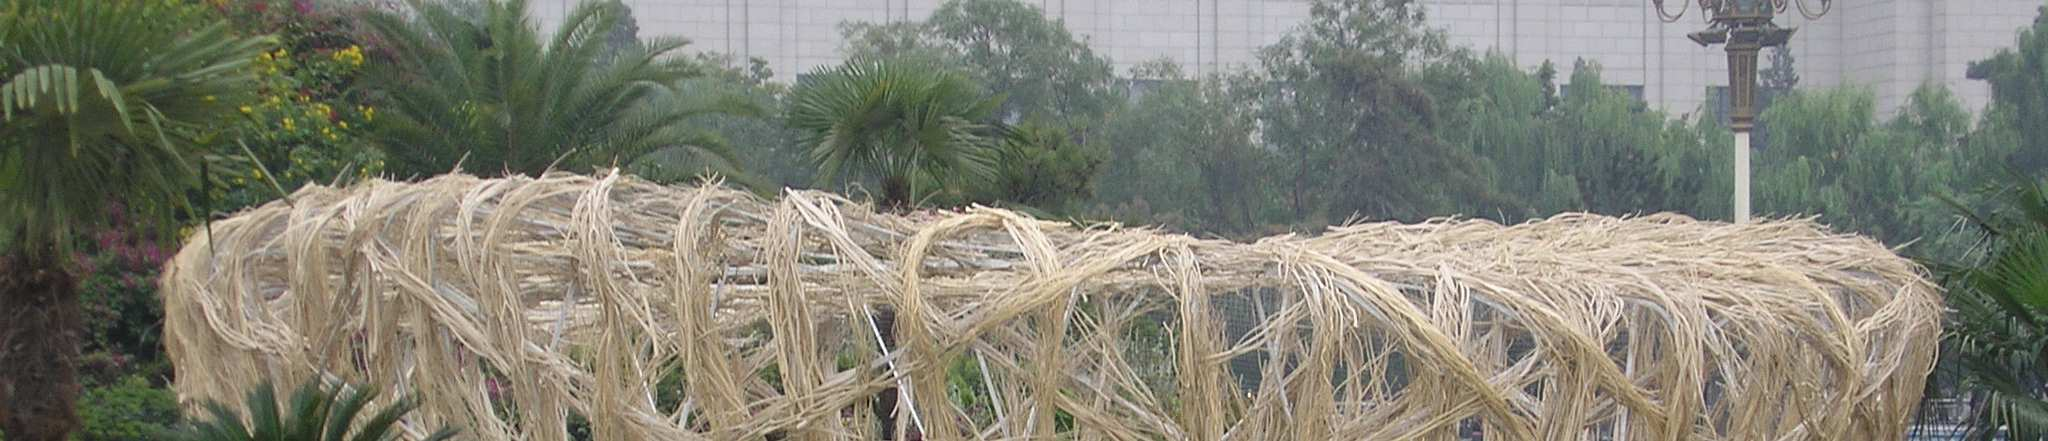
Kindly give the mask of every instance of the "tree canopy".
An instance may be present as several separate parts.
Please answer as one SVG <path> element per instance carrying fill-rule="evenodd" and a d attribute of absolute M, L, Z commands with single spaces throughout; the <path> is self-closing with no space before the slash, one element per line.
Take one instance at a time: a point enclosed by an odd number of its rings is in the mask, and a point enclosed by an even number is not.
<path fill-rule="evenodd" d="M 945 2 L 922 22 L 879 24 L 853 24 L 845 27 L 849 57 L 902 56 L 959 62 L 971 79 L 1004 96 L 995 115 L 1006 122 L 1042 120 L 1068 125 L 1084 125 L 1119 105 L 1118 84 L 1112 64 L 1070 33 L 1059 21 L 1049 19 L 1038 6 L 1014 0 L 958 0 Z"/>

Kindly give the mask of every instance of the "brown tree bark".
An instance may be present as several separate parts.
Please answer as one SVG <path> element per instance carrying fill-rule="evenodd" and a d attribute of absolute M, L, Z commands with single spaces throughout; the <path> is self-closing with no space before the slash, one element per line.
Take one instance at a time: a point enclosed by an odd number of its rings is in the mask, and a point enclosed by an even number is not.
<path fill-rule="evenodd" d="M 0 258 L 0 430 L 8 441 L 64 441 L 82 426 L 75 410 L 80 388 L 76 376 L 81 318 L 75 280 L 57 258 L 14 256 Z"/>

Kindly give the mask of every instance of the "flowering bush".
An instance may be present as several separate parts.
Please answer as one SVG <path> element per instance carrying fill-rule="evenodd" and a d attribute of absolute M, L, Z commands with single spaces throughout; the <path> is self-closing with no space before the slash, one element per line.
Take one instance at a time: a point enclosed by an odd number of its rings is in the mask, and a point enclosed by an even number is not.
<path fill-rule="evenodd" d="M 137 375 L 153 378 L 167 376 L 170 370 L 168 362 L 163 358 L 160 322 L 163 314 L 156 283 L 160 268 L 173 252 L 161 245 L 158 235 L 141 233 L 120 203 L 112 203 L 108 209 L 112 227 L 97 231 L 91 244 L 85 244 L 74 265 L 80 278 L 79 291 L 86 333 L 83 344 L 82 371 L 88 383 L 109 383 L 122 376 Z"/>
<path fill-rule="evenodd" d="M 246 32 L 275 34 L 281 41 L 279 49 L 259 55 L 252 65 L 261 78 L 260 102 L 239 109 L 245 118 L 222 132 L 214 150 L 220 158 L 246 162 L 248 166 L 227 167 L 220 172 L 212 193 L 213 209 L 226 211 L 271 201 L 308 183 L 346 182 L 379 173 L 383 168 L 383 155 L 363 140 L 362 128 L 375 119 L 376 108 L 360 105 L 351 88 L 371 59 L 348 17 L 349 11 L 315 4 L 309 0 L 209 0 L 213 6 Z"/>

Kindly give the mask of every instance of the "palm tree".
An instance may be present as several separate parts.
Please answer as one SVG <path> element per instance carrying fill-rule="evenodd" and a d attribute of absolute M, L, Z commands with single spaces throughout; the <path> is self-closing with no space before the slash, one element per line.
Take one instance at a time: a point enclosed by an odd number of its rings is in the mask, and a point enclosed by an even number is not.
<path fill-rule="evenodd" d="M 242 414 L 218 402 L 205 403 L 210 420 L 184 427 L 168 437 L 174 441 L 389 441 L 398 439 L 401 433 L 398 423 L 403 416 L 418 407 L 418 402 L 408 399 L 400 400 L 371 414 L 368 419 L 360 419 L 378 393 L 375 388 L 356 388 L 345 385 L 331 386 L 312 380 L 295 391 L 287 404 L 278 402 L 274 388 L 268 383 L 262 384 L 250 392 L 246 399 L 248 425 L 244 424 Z M 425 437 L 422 441 L 438 441 L 453 438 L 457 431 L 451 428 L 443 428 Z"/>
<path fill-rule="evenodd" d="M 1977 387 L 1975 439 L 1992 439 L 2003 428 L 2013 440 L 2033 440 L 2048 436 L 2048 182 L 2024 183 L 2013 194 L 2010 214 L 1973 217 L 1986 236 L 1983 256 L 1975 264 L 1950 270 L 1948 299 L 1952 312 L 1947 338 L 1955 364 L 1966 384 Z"/>
<path fill-rule="evenodd" d="M 943 189 L 957 190 L 990 177 L 994 155 L 988 119 L 1000 100 L 983 93 L 963 75 L 930 63 L 904 59 L 860 59 L 851 60 L 837 67 L 822 68 L 799 80 L 793 92 L 786 124 L 804 134 L 800 141 L 819 170 L 819 181 L 829 181 L 843 174 L 863 173 L 880 180 L 883 206 L 899 207 L 916 203 L 916 187 L 930 182 Z"/>
<path fill-rule="evenodd" d="M 545 42 L 528 15 L 526 0 L 486 0 L 473 4 L 436 0 L 407 0 L 412 14 L 383 13 L 370 17 L 370 26 L 386 40 L 395 63 L 372 73 L 371 87 L 388 111 L 380 113 L 375 136 L 385 147 L 398 173 L 429 174 L 448 172 L 459 164 L 464 171 L 485 175 L 508 173 L 536 175 L 558 166 L 600 166 L 626 162 L 658 149 L 684 149 L 725 171 L 732 171 L 731 151 L 714 134 L 689 128 L 684 122 L 697 115 L 749 111 L 739 100 L 695 100 L 677 95 L 676 82 L 705 74 L 702 67 L 675 53 L 686 43 L 679 39 L 658 39 L 636 44 L 616 44 L 614 37 L 631 12 L 617 0 L 580 3 Z"/>
<path fill-rule="evenodd" d="M 0 246 L 6 250 L 0 261 L 0 428 L 14 441 L 64 440 L 78 427 L 74 404 L 79 388 L 75 377 L 80 313 L 67 253 L 79 236 L 105 224 L 107 205 L 120 200 L 132 211 L 164 216 L 187 206 L 185 194 L 198 179 L 196 140 L 219 122 L 236 116 L 235 109 L 255 92 L 255 76 L 246 66 L 270 44 L 268 38 L 237 37 L 221 22 L 184 30 L 175 6 L 160 2 L 48 0 L 17 0 L 0 8 L 0 108 L 5 114 L 0 130 Z"/>
<path fill-rule="evenodd" d="M 980 196 L 987 202 L 1045 217 L 1057 217 L 1077 203 L 1093 197 L 1093 182 L 1104 161 L 1102 153 L 1079 141 L 1074 133 L 1061 127 L 1034 121 L 1001 128 L 996 148 L 997 165 L 989 185 L 984 186 Z"/>

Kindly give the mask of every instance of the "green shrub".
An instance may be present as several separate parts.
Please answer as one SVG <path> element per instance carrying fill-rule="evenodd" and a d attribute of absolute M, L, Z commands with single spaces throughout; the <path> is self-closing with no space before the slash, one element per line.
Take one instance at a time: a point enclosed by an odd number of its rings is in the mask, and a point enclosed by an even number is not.
<path fill-rule="evenodd" d="M 88 387 L 77 409 L 85 428 L 79 435 L 80 441 L 121 441 L 158 439 L 179 422 L 180 412 L 175 393 L 158 387 L 143 377 L 133 375 L 124 377 L 112 384 Z"/>

